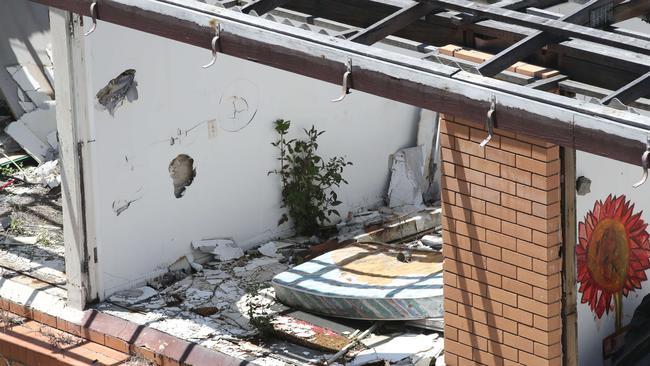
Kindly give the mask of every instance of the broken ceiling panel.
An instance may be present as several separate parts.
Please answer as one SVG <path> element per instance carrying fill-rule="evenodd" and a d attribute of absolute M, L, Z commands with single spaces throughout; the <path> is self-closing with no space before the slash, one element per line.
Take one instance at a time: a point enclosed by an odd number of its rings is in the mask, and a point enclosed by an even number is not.
<path fill-rule="evenodd" d="M 51 91 L 51 86 L 42 67 L 52 67 L 52 63 L 47 53 L 47 49 L 51 41 L 50 37 L 49 16 L 48 7 L 30 2 L 19 0 L 3 0 L 0 15 L 0 32 L 3 36 L 0 40 L 0 98 L 4 98 L 15 118 L 19 118 L 25 111 L 29 111 L 30 105 L 22 105 L 19 94 L 21 88 L 12 77 L 13 72 L 6 68 L 21 65 L 16 68 L 20 69 L 24 66 L 28 67 L 33 80 L 37 80 L 41 87 Z"/>
<path fill-rule="evenodd" d="M 57 150 L 47 141 L 53 141 L 51 134 L 56 131 L 56 111 L 55 102 L 51 101 L 44 103 L 41 107 L 31 112 L 25 114 L 17 121 L 10 123 L 4 131 L 11 137 L 30 155 L 40 164 L 53 159 Z"/>

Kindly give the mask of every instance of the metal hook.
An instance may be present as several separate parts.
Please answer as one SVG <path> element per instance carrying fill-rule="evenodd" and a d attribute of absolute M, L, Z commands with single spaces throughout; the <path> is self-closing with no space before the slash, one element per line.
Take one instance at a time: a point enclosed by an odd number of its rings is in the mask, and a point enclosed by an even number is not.
<path fill-rule="evenodd" d="M 643 153 L 641 161 L 641 165 L 643 170 L 643 174 L 641 180 L 632 186 L 635 188 L 639 187 L 645 183 L 648 177 L 648 171 L 650 168 L 650 135 L 647 139 L 647 144 L 646 151 Z"/>
<path fill-rule="evenodd" d="M 84 36 L 87 36 L 94 32 L 97 26 L 97 15 L 96 11 L 97 1 L 93 1 L 93 2 L 90 6 L 90 13 L 93 23 L 91 29 L 84 33 Z"/>
<path fill-rule="evenodd" d="M 491 103 L 489 111 L 487 112 L 486 123 L 487 130 L 489 135 L 478 145 L 482 147 L 486 146 L 491 140 L 493 135 L 493 131 L 496 109 L 496 97 L 492 95 L 491 99 Z"/>
<path fill-rule="evenodd" d="M 348 59 L 347 65 L 347 69 L 343 76 L 342 85 L 342 95 L 338 98 L 332 100 L 332 102 L 337 102 L 342 101 L 345 97 L 346 95 L 350 93 L 349 80 L 351 74 L 352 68 L 352 60 Z"/>
<path fill-rule="evenodd" d="M 201 66 L 204 68 L 208 68 L 212 66 L 216 61 L 217 57 L 217 43 L 219 39 L 221 27 L 221 24 L 217 24 L 215 28 L 215 35 L 212 39 L 211 43 L 212 55 L 212 59 L 208 64 Z"/>

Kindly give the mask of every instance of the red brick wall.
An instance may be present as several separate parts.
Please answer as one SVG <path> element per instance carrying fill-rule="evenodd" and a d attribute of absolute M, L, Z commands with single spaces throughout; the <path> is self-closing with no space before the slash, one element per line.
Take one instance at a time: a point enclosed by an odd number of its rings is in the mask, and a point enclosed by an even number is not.
<path fill-rule="evenodd" d="M 483 149 L 478 144 L 486 135 L 482 125 L 442 115 L 441 129 L 443 235 L 444 239 L 445 345 L 445 360 L 448 365 L 558 365 L 562 363 L 561 330 L 561 271 L 560 164 L 558 147 L 532 138 L 498 130 L 490 143 Z"/>

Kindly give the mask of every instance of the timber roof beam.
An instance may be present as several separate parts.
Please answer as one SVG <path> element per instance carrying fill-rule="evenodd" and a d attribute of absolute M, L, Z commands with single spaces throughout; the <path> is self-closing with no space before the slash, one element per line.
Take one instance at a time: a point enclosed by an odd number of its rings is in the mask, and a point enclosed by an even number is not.
<path fill-rule="evenodd" d="M 593 11 L 604 5 L 608 13 L 616 14 L 617 6 L 630 5 L 617 14 L 634 14 L 645 9 L 646 4 L 628 0 L 593 0 L 582 10 L 560 19 L 526 14 L 526 8 L 532 6 L 543 8 L 558 0 L 504 0 L 492 6 L 462 0 L 258 0 L 239 6 L 231 0 L 223 1 L 219 7 L 192 0 L 103 0 L 97 4 L 98 20 L 117 24 L 211 50 L 215 20 L 221 25 L 218 52 L 339 85 L 351 62 L 350 88 L 420 107 L 468 119 L 483 120 L 494 97 L 497 102 L 496 127 L 535 136 L 557 144 L 635 164 L 646 149 L 646 137 L 650 132 L 650 118 L 597 103 L 589 103 L 553 93 L 557 89 L 569 88 L 585 95 L 599 93 L 607 98 L 633 101 L 643 95 L 650 68 L 650 40 L 630 34 L 618 34 L 582 25 L 593 24 Z M 544 36 L 540 47 L 549 43 L 548 53 L 561 58 L 557 69 L 562 74 L 549 77 L 527 76 L 500 69 L 494 78 L 476 73 L 472 61 L 458 62 L 454 56 L 436 54 L 437 47 L 452 44 L 503 49 L 523 38 L 535 39 L 536 33 Z M 92 0 L 30 0 L 88 16 Z M 486 21 L 460 24 L 455 17 L 458 13 L 469 15 Z M 604 79 L 591 69 L 611 72 L 610 80 Z M 614 92 L 602 93 L 603 88 L 613 90 L 629 80 L 630 84 Z M 556 69 L 544 60 L 543 66 Z"/>

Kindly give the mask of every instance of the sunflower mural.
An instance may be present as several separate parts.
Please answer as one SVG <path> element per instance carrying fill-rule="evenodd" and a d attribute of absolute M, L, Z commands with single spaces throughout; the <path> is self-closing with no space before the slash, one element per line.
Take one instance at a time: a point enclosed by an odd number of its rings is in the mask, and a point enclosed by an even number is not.
<path fill-rule="evenodd" d="M 580 284 L 579 291 L 582 295 L 581 302 L 588 303 L 592 311 L 598 319 L 611 311 L 615 312 L 615 325 L 617 331 L 621 329 L 622 307 L 622 295 L 627 297 L 630 292 L 641 288 L 641 283 L 647 279 L 645 272 L 650 266 L 650 236 L 646 230 L 648 225 L 641 217 L 642 211 L 634 214 L 634 205 L 627 201 L 625 195 L 618 197 L 610 194 L 604 202 L 596 200 L 593 210 L 587 213 L 583 222 L 579 223 L 578 243 L 576 251 L 577 259 L 577 279 Z"/>

